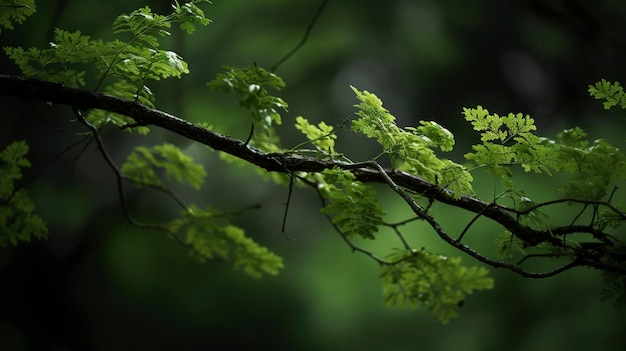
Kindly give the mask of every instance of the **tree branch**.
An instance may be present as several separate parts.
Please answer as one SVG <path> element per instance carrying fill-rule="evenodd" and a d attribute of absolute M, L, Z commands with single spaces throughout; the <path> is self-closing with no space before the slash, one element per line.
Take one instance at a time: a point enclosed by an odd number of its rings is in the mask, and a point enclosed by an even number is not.
<path fill-rule="evenodd" d="M 400 187 L 434 200 L 475 213 L 494 220 L 530 246 L 545 242 L 561 247 L 563 243 L 560 239 L 553 236 L 549 230 L 538 230 L 520 223 L 509 209 L 493 203 L 487 203 L 473 197 L 463 196 L 456 198 L 451 192 L 412 174 L 393 170 L 380 171 L 372 166 L 372 162 L 356 163 L 307 157 L 293 153 L 267 153 L 246 145 L 244 141 L 214 132 L 162 111 L 150 108 L 138 103 L 102 93 L 67 87 L 57 83 L 47 82 L 19 76 L 0 75 L 0 94 L 17 96 L 27 100 L 47 102 L 71 106 L 76 109 L 85 110 L 95 108 L 117 113 L 133 118 L 139 125 L 151 125 L 160 127 L 220 151 L 230 154 L 271 172 L 289 173 L 298 172 L 318 172 L 335 167 L 348 170 L 354 174 L 359 181 L 389 184 L 387 178 Z"/>

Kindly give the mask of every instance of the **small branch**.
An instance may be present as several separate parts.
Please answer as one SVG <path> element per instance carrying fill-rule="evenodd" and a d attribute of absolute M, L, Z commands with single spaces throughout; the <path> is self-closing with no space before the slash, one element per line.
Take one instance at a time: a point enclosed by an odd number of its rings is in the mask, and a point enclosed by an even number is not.
<path fill-rule="evenodd" d="M 431 216 L 424 212 L 422 208 L 407 194 L 388 176 L 386 171 L 377 163 L 372 163 L 372 166 L 378 170 L 386 180 L 389 186 L 404 199 L 414 212 L 421 218 L 427 221 L 439 236 L 442 239 L 454 247 L 464 252 L 478 260 L 495 268 L 506 268 L 524 277 L 533 278 L 544 278 L 553 276 L 576 266 L 581 265 L 579 261 L 575 260 L 567 264 L 552 271 L 537 273 L 529 272 L 522 269 L 519 266 L 504 262 L 492 260 L 487 258 L 476 251 L 449 236 L 436 220 Z"/>
<path fill-rule="evenodd" d="M 182 201 L 182 199 L 169 189 L 163 186 L 146 183 L 142 181 L 130 178 L 124 175 L 120 172 L 122 179 L 131 182 L 165 193 L 167 195 L 182 208 L 186 211 L 188 209 L 187 205 Z"/>
<path fill-rule="evenodd" d="M 294 183 L 294 174 L 290 172 L 289 177 L 289 182 L 287 199 L 285 205 L 285 210 L 283 215 L 283 219 L 281 229 L 281 233 L 288 239 L 292 239 L 286 232 L 286 224 L 288 215 L 288 211 L 290 206 Z"/>
<path fill-rule="evenodd" d="M 516 265 L 520 265 L 527 260 L 531 258 L 542 257 L 560 257 L 561 255 L 554 253 L 547 253 L 543 254 L 528 254 L 526 255 L 516 263 Z"/>
<path fill-rule="evenodd" d="M 539 208 L 561 203 L 578 203 L 586 205 L 594 205 L 605 206 L 618 215 L 622 218 L 626 220 L 626 213 L 625 213 L 610 203 L 611 202 L 596 200 L 589 200 L 573 198 L 562 198 L 535 204 L 524 209 L 525 210 L 520 210 L 508 208 L 509 211 L 517 213 L 522 215 L 527 214 Z M 616 190 L 615 188 L 611 194 L 611 198 Z"/>
<path fill-rule="evenodd" d="M 353 244 L 343 233 L 332 221 L 331 217 L 326 214 L 324 215 L 328 221 L 342 239 L 349 247 L 353 252 L 359 252 L 371 258 L 375 261 L 380 265 L 388 265 L 392 263 L 378 257 L 372 252 Z M 326 202 L 319 189 L 317 184 L 310 181 L 304 178 L 298 178 L 304 182 L 304 183 L 313 188 L 318 195 L 321 203 L 322 207 L 326 206 Z"/>
<path fill-rule="evenodd" d="M 487 209 L 491 207 L 486 207 L 478 213 L 470 220 L 461 233 L 457 239 L 457 241 L 461 242 L 464 236 L 472 225 L 482 216 L 483 212 L 487 210 Z M 490 205 L 495 205 L 495 203 L 490 203 Z"/>
<path fill-rule="evenodd" d="M 116 176 L 117 190 L 124 213 L 130 223 L 133 224 L 139 223 L 132 218 L 123 190 L 122 180 L 123 176 L 121 172 L 107 151 L 98 131 L 90 122 L 86 120 L 78 108 L 74 108 L 73 110 L 80 122 L 87 127 L 92 134 L 104 159 Z"/>
<path fill-rule="evenodd" d="M 305 44 L 315 24 L 322 13 L 329 0 L 322 0 L 322 1 L 313 17 L 308 26 L 303 37 L 299 43 L 295 47 L 272 66 L 270 71 L 274 74 L 280 65 L 281 65 L 293 55 Z"/>

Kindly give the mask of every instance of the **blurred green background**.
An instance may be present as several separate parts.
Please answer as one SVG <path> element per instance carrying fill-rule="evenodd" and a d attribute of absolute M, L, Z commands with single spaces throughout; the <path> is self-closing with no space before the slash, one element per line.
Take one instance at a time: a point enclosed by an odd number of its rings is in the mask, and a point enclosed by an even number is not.
<path fill-rule="evenodd" d="M 114 178 L 93 144 L 82 153 L 77 149 L 50 164 L 46 163 L 79 138 L 83 131 L 66 107 L 51 107 L 0 96 L 4 114 L 0 130 L 0 147 L 23 137 L 30 143 L 33 168 L 27 176 L 37 176 L 28 188 L 50 228 L 50 241 L 0 250 L 0 350 L 76 350 L 185 349 L 368 350 L 626 350 L 625 314 L 600 301 L 601 280 L 596 271 L 579 269 L 545 280 L 526 280 L 509 272 L 495 271 L 496 289 L 468 297 L 461 317 L 442 327 L 422 309 L 392 309 L 383 307 L 376 263 L 350 251 L 318 211 L 319 203 L 313 192 L 298 188 L 292 197 L 286 231 L 296 240 L 287 240 L 280 233 L 287 190 L 265 181 L 250 167 L 242 168 L 220 162 L 218 156 L 179 137 L 154 129 L 146 139 L 109 129 L 102 134 L 119 164 L 133 145 L 175 142 L 204 164 L 210 176 L 201 192 L 177 189 L 188 202 L 234 212 L 253 205 L 262 206 L 233 218 L 251 237 L 284 257 L 286 267 L 279 276 L 253 280 L 224 266 L 192 263 L 184 249 L 160 233 L 126 226 L 116 193 Z M 527 0 L 523 1 L 400 0 L 382 1 L 330 0 L 304 47 L 277 70 L 288 86 L 279 94 L 291 105 L 278 130 L 286 147 L 303 141 L 291 128 L 297 115 L 335 125 L 354 113 L 356 100 L 348 85 L 376 93 L 402 126 L 417 125 L 419 120 L 436 120 L 456 134 L 457 148 L 447 156 L 459 162 L 477 137 L 461 117 L 462 107 L 481 105 L 495 113 L 524 112 L 536 119 L 540 135 L 553 136 L 561 129 L 578 125 L 588 131 L 591 139 L 606 138 L 617 145 L 623 144 L 623 120 L 588 97 L 586 86 L 602 78 L 625 81 L 623 65 L 626 54 L 626 1 Z M 175 33 L 163 48 L 179 52 L 189 63 L 191 74 L 180 79 L 153 83 L 158 108 L 195 122 L 209 122 L 225 133 L 242 139 L 248 135 L 248 117 L 233 98 L 213 93 L 205 87 L 223 65 L 271 67 L 300 40 L 320 1 L 253 0 L 216 1 L 203 9 L 214 22 L 191 36 Z M 2 30 L 0 44 L 44 47 L 51 39 L 51 29 L 55 26 L 105 39 L 112 38 L 110 25 L 115 17 L 147 4 L 157 12 L 168 13 L 169 0 L 125 1 L 39 1 L 38 13 L 14 31 Z M 129 190 L 129 198 L 135 215 L 144 221 L 173 217 L 179 209 L 164 195 Z M 523 175 L 518 181 L 536 201 L 558 196 L 559 180 Z M 380 153 L 374 144 L 342 132 L 338 148 L 355 160 L 365 160 Z M 467 235 L 468 242 L 492 255 L 494 237 L 502 230 L 487 221 L 479 221 Z M 406 228 L 412 245 L 455 255 L 422 225 Z M 439 204 L 433 209 L 452 236 L 460 232 L 471 216 Z M 380 187 L 389 222 L 409 217 L 408 210 Z M 388 232 L 381 232 L 381 240 L 367 246 L 381 255 L 398 245 Z M 488 200 L 493 192 L 493 179 L 477 175 L 477 192 Z M 565 222 L 578 209 L 563 207 L 554 212 L 555 218 Z M 17 74 L 16 68 L 2 56 L 2 74 Z"/>

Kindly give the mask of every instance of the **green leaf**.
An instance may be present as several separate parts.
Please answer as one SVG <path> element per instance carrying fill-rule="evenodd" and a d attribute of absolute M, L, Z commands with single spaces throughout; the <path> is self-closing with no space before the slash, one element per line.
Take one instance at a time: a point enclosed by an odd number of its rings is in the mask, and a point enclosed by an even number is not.
<path fill-rule="evenodd" d="M 626 109 L 626 95 L 624 92 L 622 87 L 619 82 L 610 82 L 602 78 L 601 81 L 597 82 L 593 85 L 589 85 L 589 90 L 590 95 L 599 100 L 604 100 L 603 106 L 607 111 L 614 106 L 618 106 L 622 109 Z"/>
<path fill-rule="evenodd" d="M 168 143 L 149 148 L 142 146 L 136 147 L 134 151 L 129 155 L 121 170 L 124 175 L 135 181 L 138 186 L 147 185 L 149 186 L 162 187 L 163 185 L 157 174 L 158 169 L 164 170 L 169 180 L 173 179 L 181 183 L 187 183 L 195 189 L 199 189 L 203 184 L 206 173 L 203 166 L 194 162 L 190 157 L 186 155 L 177 147 Z"/>
<path fill-rule="evenodd" d="M 328 202 L 321 212 L 331 217 L 332 221 L 342 233 L 347 237 L 359 236 L 365 239 L 375 239 L 374 233 L 378 232 L 378 228 L 382 223 L 382 218 L 384 214 L 381 207 L 378 202 L 375 190 L 370 186 L 357 181 L 350 172 L 334 168 L 322 172 L 325 183 L 321 189 L 324 197 Z"/>
<path fill-rule="evenodd" d="M 309 123 L 309 121 L 299 115 L 296 119 L 295 127 L 305 135 L 319 150 L 333 154 L 334 153 L 334 141 L 337 137 L 333 131 L 333 127 L 321 122 L 316 126 Z"/>
<path fill-rule="evenodd" d="M 495 240 L 496 248 L 496 253 L 499 259 L 511 259 L 516 254 L 520 254 L 525 255 L 524 244 L 520 239 L 513 235 L 508 231 L 506 231 L 501 234 L 497 236 Z"/>
<path fill-rule="evenodd" d="M 605 271 L 601 273 L 606 285 L 600 292 L 601 298 L 603 301 L 612 300 L 615 308 L 620 310 L 626 307 L 626 279 L 623 274 L 621 274 L 614 272 Z M 623 270 L 626 268 L 626 245 L 622 243 L 619 243 L 612 248 L 603 260 L 608 264 Z"/>
<path fill-rule="evenodd" d="M 204 13 L 195 3 L 205 2 L 210 3 L 210 1 L 204 0 L 199 1 L 193 1 L 185 3 L 181 6 L 177 0 L 172 5 L 174 12 L 172 15 L 172 22 L 179 22 L 181 30 L 185 30 L 188 34 L 192 34 L 195 30 L 195 21 L 202 25 L 207 25 L 212 22 L 205 17 Z"/>
<path fill-rule="evenodd" d="M 617 148 L 613 146 L 606 140 L 598 139 L 590 143 L 584 138 L 586 134 L 579 128 L 574 128 L 559 133 L 556 141 L 550 144 L 550 149 L 554 159 L 553 168 L 559 171 L 573 174 L 562 190 L 568 196 L 577 197 L 587 199 L 598 200 L 607 194 L 613 180 L 621 180 L 626 179 L 626 156 Z"/>
<path fill-rule="evenodd" d="M 223 66 L 226 72 L 217 74 L 216 78 L 206 84 L 214 91 L 232 94 L 239 99 L 239 104 L 250 112 L 255 132 L 252 139 L 252 144 L 262 150 L 270 152 L 279 151 L 278 138 L 273 129 L 273 124 L 281 125 L 282 121 L 279 110 L 287 111 L 288 105 L 283 99 L 269 94 L 268 88 L 279 90 L 283 88 L 285 84 L 280 77 L 256 65 L 243 68 L 239 68 L 231 66 Z"/>
<path fill-rule="evenodd" d="M 224 93 L 231 93 L 237 97 L 241 106 L 251 111 L 253 119 L 258 122 L 270 125 L 273 120 L 276 124 L 281 124 L 281 119 L 277 109 L 287 110 L 288 104 L 280 98 L 269 95 L 267 88 L 272 88 L 276 90 L 282 89 L 285 85 L 282 79 L 276 75 L 256 65 L 243 68 L 239 68 L 231 66 L 222 66 L 227 72 L 218 74 L 215 79 L 207 84 L 212 89 Z"/>
<path fill-rule="evenodd" d="M 413 129 L 425 138 L 430 147 L 439 147 L 443 151 L 452 151 L 455 143 L 454 137 L 452 133 L 448 130 L 437 123 L 433 121 L 420 121 L 421 126 L 415 129 L 411 128 L 409 130 Z"/>
<path fill-rule="evenodd" d="M 48 229 L 46 224 L 39 216 L 35 214 L 35 205 L 24 188 L 16 189 L 15 182 L 22 178 L 22 168 L 30 167 L 30 162 L 25 158 L 28 151 L 28 147 L 25 141 L 15 141 L 8 145 L 5 149 L 0 152 L 0 247 L 4 247 L 9 244 L 16 245 L 20 242 L 30 242 L 33 238 L 41 240 L 46 239 L 48 235 Z"/>
<path fill-rule="evenodd" d="M 108 42 L 93 40 L 79 31 L 70 32 L 55 28 L 54 39 L 49 48 L 43 49 L 31 48 L 27 50 L 20 48 L 4 47 L 5 52 L 18 66 L 24 75 L 44 80 L 57 82 L 70 87 L 84 87 L 92 77 L 87 77 L 88 68 L 96 68 L 94 88 L 99 91 L 104 87 L 104 92 L 154 107 L 154 96 L 146 85 L 148 81 L 176 77 L 189 73 L 188 65 L 179 55 L 172 51 L 158 49 L 160 38 L 171 35 L 168 30 L 173 23 L 182 23 L 188 32 L 194 22 L 205 24 L 210 23 L 196 4 L 209 1 L 193 0 L 183 5 L 176 5 L 173 13 L 167 16 L 153 13 L 148 6 L 120 16 L 114 21 L 113 32 L 117 34 L 129 33 L 132 37 L 127 41 L 115 40 Z M 90 117 L 98 127 L 105 123 L 119 121 L 118 125 L 126 124 L 130 118 L 97 112 Z M 138 128 L 143 133 L 147 132 L 147 128 Z"/>
<path fill-rule="evenodd" d="M 0 9 L 2 9 L 0 12 L 0 26 L 9 29 L 14 29 L 13 22 L 22 24 L 26 19 L 28 17 L 34 14 L 36 10 L 35 0 L 11 0 L 13 1 L 2 0 L 0 3 Z M 1 34 L 1 28 L 0 31 Z"/>
<path fill-rule="evenodd" d="M 165 226 L 177 236 L 182 236 L 184 243 L 190 247 L 190 255 L 201 262 L 212 262 L 231 261 L 235 270 L 242 270 L 251 277 L 259 277 L 263 274 L 276 275 L 283 266 L 282 258 L 276 255 L 246 236 L 243 230 L 230 224 L 223 214 L 214 212 L 209 209 L 203 210 L 192 206 L 188 211 L 184 212 L 182 218 L 174 220 Z"/>
<path fill-rule="evenodd" d="M 133 39 L 151 48 L 155 48 L 159 46 L 158 40 L 155 34 L 162 36 L 169 35 L 169 33 L 165 30 L 171 27 L 171 23 L 167 17 L 153 13 L 147 5 L 146 7 L 136 10 L 128 14 L 124 14 L 117 17 L 113 24 L 113 33 L 123 33 L 127 32 L 132 34 L 134 38 Z"/>
<path fill-rule="evenodd" d="M 18 66 L 24 75 L 43 80 L 56 82 L 73 87 L 81 87 L 85 85 L 85 71 L 81 69 L 71 68 L 72 64 L 89 62 L 99 54 L 91 50 L 91 42 L 88 36 L 82 35 L 80 31 L 72 32 L 63 31 L 55 28 L 54 42 L 50 43 L 50 48 L 42 50 L 31 48 L 25 51 L 21 48 L 5 47 L 4 49 L 8 57 L 12 59 Z"/>
<path fill-rule="evenodd" d="M 24 140 L 12 142 L 0 153 L 0 161 L 2 161 L 0 170 L 2 176 L 0 186 L 0 198 L 6 199 L 10 197 L 14 191 L 14 182 L 22 178 L 22 173 L 21 169 L 32 166 L 25 156 L 28 152 L 28 146 Z"/>
<path fill-rule="evenodd" d="M 460 265 L 461 259 L 432 254 L 424 250 L 407 250 L 395 252 L 387 258 L 394 263 L 383 266 L 380 277 L 383 285 L 383 297 L 385 304 L 396 307 L 408 306 L 415 307 L 419 304 L 426 306 L 430 314 L 442 323 L 445 324 L 459 315 L 460 306 L 467 296 L 475 290 L 483 290 L 492 289 L 494 284 L 493 279 L 488 276 L 488 271 L 482 267 L 465 267 Z"/>
<path fill-rule="evenodd" d="M 545 173 L 550 174 L 550 169 L 553 165 L 554 159 L 549 147 L 545 145 L 544 140 L 533 134 L 536 129 L 534 120 L 527 115 L 510 113 L 506 116 L 500 116 L 496 114 L 491 114 L 481 106 L 475 108 L 463 108 L 465 119 L 471 123 L 475 131 L 480 132 L 482 144 L 472 146 L 473 151 L 465 155 L 466 159 L 474 161 L 478 167 L 486 167 L 488 171 L 500 176 L 506 189 L 513 189 L 512 174 L 511 167 L 520 166 L 527 172 Z"/>
<path fill-rule="evenodd" d="M 420 121 L 421 126 L 402 129 L 395 124 L 395 118 L 388 110 L 383 107 L 382 102 L 376 95 L 366 91 L 360 91 L 352 87 L 360 103 L 354 106 L 358 108 L 358 119 L 352 121 L 352 130 L 377 140 L 385 154 L 389 155 L 395 167 L 400 170 L 413 173 L 433 183 L 443 184 L 453 197 L 458 198 L 463 195 L 469 195 L 473 194 L 471 183 L 472 177 L 463 166 L 448 160 L 439 158 L 433 149 L 438 147 L 443 151 L 451 151 L 454 144 L 453 134 L 434 121 Z"/>

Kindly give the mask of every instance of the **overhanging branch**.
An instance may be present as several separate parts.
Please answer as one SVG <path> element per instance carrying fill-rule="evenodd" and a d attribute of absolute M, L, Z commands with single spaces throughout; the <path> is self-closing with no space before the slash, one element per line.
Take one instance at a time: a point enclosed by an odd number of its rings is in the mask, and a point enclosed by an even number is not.
<path fill-rule="evenodd" d="M 537 230 L 521 224 L 509 211 L 499 205 L 487 203 L 472 197 L 463 196 L 456 198 L 448 191 L 415 175 L 393 170 L 386 170 L 384 175 L 368 163 L 357 164 L 340 161 L 319 159 L 291 153 L 267 153 L 246 145 L 244 141 L 211 131 L 172 115 L 135 102 L 102 93 L 67 87 L 57 83 L 47 82 L 20 76 L 0 75 L 0 94 L 17 96 L 26 100 L 46 102 L 71 106 L 82 110 L 99 109 L 117 113 L 133 118 L 138 124 L 157 126 L 220 151 L 230 154 L 272 172 L 290 173 L 297 172 L 318 172 L 335 167 L 349 170 L 362 182 L 388 183 L 385 178 L 389 177 L 398 186 L 428 198 L 478 214 L 494 220 L 529 245 L 534 245 L 547 241 L 557 246 L 561 246 L 561 240 L 552 236 L 548 230 Z"/>

